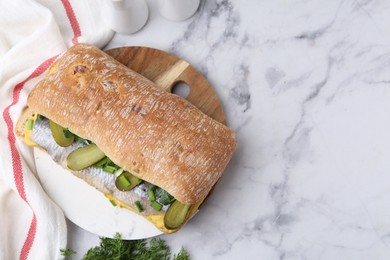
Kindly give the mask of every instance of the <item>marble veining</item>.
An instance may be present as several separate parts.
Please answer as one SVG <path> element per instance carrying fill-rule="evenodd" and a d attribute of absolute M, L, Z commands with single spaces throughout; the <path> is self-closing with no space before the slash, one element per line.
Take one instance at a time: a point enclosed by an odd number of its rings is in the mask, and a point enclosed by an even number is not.
<path fill-rule="evenodd" d="M 195 259 L 390 259 L 390 253 L 390 78 L 390 2 L 370 0 L 311 1 L 301 0 L 285 1 L 279 0 L 251 1 L 223 0 L 202 1 L 196 16 L 179 24 L 166 21 L 152 8 L 148 25 L 139 33 L 132 35 L 116 35 L 106 48 L 128 45 L 143 45 L 162 49 L 173 53 L 188 61 L 207 77 L 222 102 L 229 125 L 237 131 L 238 150 L 211 196 L 190 223 L 175 235 L 163 236 L 176 252 L 183 245 Z"/>

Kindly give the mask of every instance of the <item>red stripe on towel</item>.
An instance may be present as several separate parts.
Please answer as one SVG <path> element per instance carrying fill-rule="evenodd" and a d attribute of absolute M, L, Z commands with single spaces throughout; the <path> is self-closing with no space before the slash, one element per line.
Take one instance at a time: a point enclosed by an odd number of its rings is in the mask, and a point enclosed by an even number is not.
<path fill-rule="evenodd" d="M 12 119 L 10 114 L 10 110 L 19 100 L 21 90 L 23 89 L 26 82 L 40 75 L 45 72 L 50 65 L 51 65 L 58 55 L 57 55 L 41 63 L 25 80 L 19 83 L 14 87 L 13 92 L 13 99 L 12 103 L 5 108 L 3 112 L 3 117 L 5 122 L 7 126 L 8 134 L 8 139 L 10 147 L 12 162 L 13 172 L 15 185 L 18 192 L 21 198 L 30 206 L 25 192 L 23 172 L 21 161 L 21 158 L 16 146 L 16 137 L 14 133 L 14 123 Z M 37 223 L 37 219 L 35 214 L 33 211 L 33 217 L 27 236 L 20 253 L 20 259 L 27 259 L 29 253 L 34 241 L 36 232 Z"/>
<path fill-rule="evenodd" d="M 74 45 L 78 43 L 78 37 L 82 36 L 81 35 L 81 32 L 79 24 L 74 12 L 74 11 L 69 1 L 70 0 L 61 0 L 62 3 L 64 7 L 70 23 L 74 34 L 74 39 L 73 37 L 72 41 Z"/>
<path fill-rule="evenodd" d="M 33 218 L 28 231 L 27 237 L 22 247 L 19 259 L 23 260 L 27 259 L 28 256 L 35 238 L 36 231 L 37 225 L 37 219 L 35 213 L 33 213 Z"/>

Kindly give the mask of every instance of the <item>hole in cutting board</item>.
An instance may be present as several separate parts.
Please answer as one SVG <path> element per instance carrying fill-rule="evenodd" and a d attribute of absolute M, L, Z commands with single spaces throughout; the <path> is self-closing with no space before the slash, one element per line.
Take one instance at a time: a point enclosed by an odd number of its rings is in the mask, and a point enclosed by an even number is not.
<path fill-rule="evenodd" d="M 190 92 L 190 86 L 184 82 L 181 81 L 179 82 L 173 86 L 171 91 L 172 93 L 182 97 L 185 98 L 187 98 Z"/>

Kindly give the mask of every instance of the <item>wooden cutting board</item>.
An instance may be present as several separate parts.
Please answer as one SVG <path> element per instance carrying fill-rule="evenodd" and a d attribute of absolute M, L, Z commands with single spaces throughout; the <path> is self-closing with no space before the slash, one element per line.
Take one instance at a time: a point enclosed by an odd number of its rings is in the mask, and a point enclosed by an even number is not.
<path fill-rule="evenodd" d="M 174 55 L 161 50 L 145 47 L 122 47 L 105 51 L 111 56 L 123 64 L 152 81 L 159 87 L 171 93 L 176 84 L 183 82 L 189 86 L 189 95 L 185 98 L 197 107 L 203 112 L 221 123 L 226 124 L 225 116 L 221 105 L 215 93 L 206 79 L 192 66 L 187 62 Z"/>

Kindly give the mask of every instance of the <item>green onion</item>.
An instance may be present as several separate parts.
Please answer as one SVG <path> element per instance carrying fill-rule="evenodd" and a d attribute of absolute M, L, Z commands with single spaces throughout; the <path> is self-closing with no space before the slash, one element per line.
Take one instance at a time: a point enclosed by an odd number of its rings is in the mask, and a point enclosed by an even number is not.
<path fill-rule="evenodd" d="M 115 186 L 121 191 L 129 191 L 131 190 L 142 182 L 142 180 L 133 175 L 129 172 L 128 171 L 124 171 L 116 178 L 115 182 Z M 121 181 L 121 180 L 124 177 L 132 184 L 128 186 L 124 186 L 124 185 Z M 126 182 L 125 185 L 127 184 Z"/>
<path fill-rule="evenodd" d="M 28 119 L 27 124 L 27 128 L 28 130 L 32 130 L 33 128 L 33 126 L 34 120 L 30 119 Z"/>
<path fill-rule="evenodd" d="M 149 189 L 148 192 L 148 194 L 150 201 L 155 201 L 156 200 L 155 195 L 152 189 Z"/>
<path fill-rule="evenodd" d="M 113 166 L 108 165 L 104 167 L 103 170 L 103 171 L 113 174 L 117 169 Z"/>
<path fill-rule="evenodd" d="M 109 198 L 110 203 L 114 206 L 118 206 L 117 205 L 114 200 L 110 199 Z"/>
<path fill-rule="evenodd" d="M 152 201 L 151 203 L 151 207 L 157 211 L 160 211 L 162 209 L 162 205 L 160 204 L 156 201 Z"/>
<path fill-rule="evenodd" d="M 101 161 L 100 161 L 93 165 L 95 168 L 101 168 L 106 164 L 111 161 L 108 157 L 103 158 Z"/>
<path fill-rule="evenodd" d="M 119 175 L 125 170 L 123 168 L 121 168 L 117 169 L 114 173 L 115 175 Z"/>
<path fill-rule="evenodd" d="M 138 211 L 138 212 L 142 212 L 143 210 L 142 206 L 139 200 L 137 200 L 136 202 L 135 200 L 135 205 Z"/>
<path fill-rule="evenodd" d="M 113 163 L 111 159 L 108 157 L 107 158 L 106 164 L 107 163 L 108 164 L 112 164 Z"/>
<path fill-rule="evenodd" d="M 127 179 L 125 175 L 122 175 L 118 177 L 118 179 L 122 186 L 125 188 L 129 187 L 131 184 L 131 182 Z"/>

